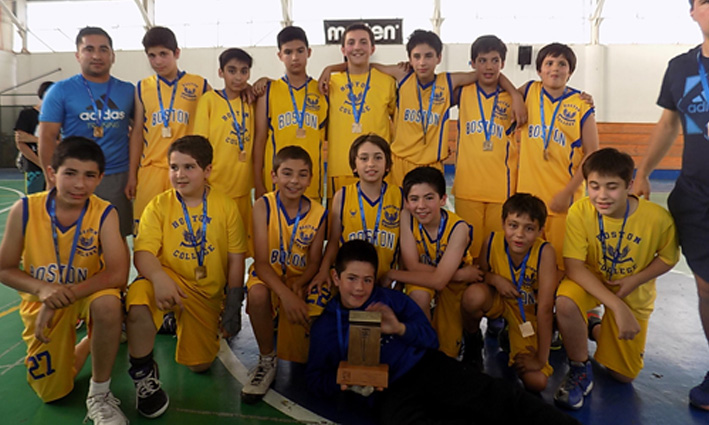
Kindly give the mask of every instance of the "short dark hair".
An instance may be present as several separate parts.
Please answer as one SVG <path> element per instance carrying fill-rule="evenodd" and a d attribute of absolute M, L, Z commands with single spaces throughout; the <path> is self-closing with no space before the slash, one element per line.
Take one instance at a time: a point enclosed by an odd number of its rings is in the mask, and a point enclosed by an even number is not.
<path fill-rule="evenodd" d="M 37 95 L 41 101 L 43 99 L 46 92 L 54 83 L 53 81 L 45 81 L 40 84 L 40 85 L 37 91 Z"/>
<path fill-rule="evenodd" d="M 532 221 L 538 221 L 540 229 L 544 226 L 547 218 L 547 209 L 543 201 L 539 198 L 528 193 L 517 193 L 506 200 L 502 207 L 502 218 L 503 222 L 507 218 L 509 214 L 516 214 L 518 215 L 527 214 Z"/>
<path fill-rule="evenodd" d="M 347 27 L 342 35 L 342 39 L 341 43 L 343 47 L 345 45 L 346 37 L 348 33 L 353 31 L 360 30 L 366 31 L 368 33 L 371 45 L 375 45 L 374 35 L 370 27 L 362 22 L 363 23 L 356 23 L 352 24 Z"/>
<path fill-rule="evenodd" d="M 176 37 L 173 31 L 166 27 L 156 26 L 149 29 L 145 34 L 142 40 L 143 47 L 147 53 L 148 48 L 157 47 L 164 47 L 174 52 L 178 49 Z"/>
<path fill-rule="evenodd" d="M 310 156 L 306 150 L 299 146 L 293 145 L 289 145 L 291 146 L 286 146 L 280 149 L 273 159 L 273 172 L 277 172 L 282 163 L 286 161 L 291 159 L 296 160 L 300 160 L 304 161 L 312 174 L 313 165 L 312 160 Z"/>
<path fill-rule="evenodd" d="M 412 187 L 418 184 L 429 184 L 442 198 L 446 193 L 446 183 L 444 175 L 439 169 L 428 166 L 416 168 L 408 172 L 404 178 L 403 185 L 403 193 L 404 199 L 406 199 Z"/>
<path fill-rule="evenodd" d="M 507 47 L 499 37 L 492 35 L 485 35 L 477 38 L 471 45 L 471 60 L 474 62 L 478 55 L 493 52 L 498 52 L 503 62 L 506 60 Z"/>
<path fill-rule="evenodd" d="M 417 46 L 422 44 L 426 44 L 435 50 L 437 56 L 441 56 L 443 46 L 440 37 L 432 31 L 417 29 L 409 36 L 407 44 L 406 43 L 407 56 L 411 56 L 411 51 Z"/>
<path fill-rule="evenodd" d="M 295 26 L 287 26 L 280 31 L 277 36 L 277 44 L 279 51 L 283 44 L 296 40 L 303 41 L 308 48 L 309 44 L 307 36 L 305 32 L 301 27 Z"/>
<path fill-rule="evenodd" d="M 171 144 L 168 150 L 168 162 L 172 152 L 177 152 L 188 155 L 195 159 L 198 165 L 203 169 L 204 169 L 213 162 L 213 149 L 211 143 L 205 137 L 197 135 L 188 135 L 180 138 Z"/>
<path fill-rule="evenodd" d="M 238 48 L 229 48 L 221 53 L 219 57 L 219 65 L 221 70 L 225 70 L 224 69 L 227 63 L 233 59 L 246 64 L 250 70 L 253 64 L 253 59 L 247 52 L 242 49 Z"/>
<path fill-rule="evenodd" d="M 334 265 L 335 270 L 338 276 L 345 270 L 348 264 L 355 261 L 368 263 L 372 265 L 374 269 L 374 276 L 376 277 L 378 270 L 378 256 L 375 247 L 367 241 L 358 239 L 346 241 L 340 248 L 337 253 Z"/>
<path fill-rule="evenodd" d="M 634 161 L 630 155 L 624 152 L 621 152 L 614 148 L 604 148 L 592 153 L 587 157 L 582 166 L 583 177 L 587 180 L 591 173 L 595 172 L 602 176 L 611 177 L 620 177 L 628 186 L 632 179 L 635 166 Z"/>
<path fill-rule="evenodd" d="M 692 11 L 694 7 L 694 0 L 689 0 L 690 6 L 690 11 Z"/>
<path fill-rule="evenodd" d="M 388 173 L 392 166 L 392 158 L 391 149 L 388 142 L 382 137 L 374 133 L 358 136 L 352 144 L 349 151 L 349 164 L 355 177 L 359 177 L 356 170 L 356 160 L 359 149 L 364 143 L 371 143 L 380 148 L 384 153 L 386 165 L 385 177 Z"/>
<path fill-rule="evenodd" d="M 105 156 L 100 146 L 92 140 L 81 136 L 71 136 L 64 139 L 57 145 L 52 157 L 51 166 L 55 172 L 64 164 L 67 159 L 76 159 L 82 161 L 90 161 L 95 162 L 98 166 L 100 174 L 103 174 L 105 170 Z"/>
<path fill-rule="evenodd" d="M 536 59 L 536 68 L 538 72 L 541 72 L 542 64 L 546 57 L 564 57 L 569 64 L 570 72 L 571 74 L 575 71 L 577 60 L 576 56 L 572 49 L 567 45 L 559 43 L 552 43 L 543 47 L 538 53 Z"/>
<path fill-rule="evenodd" d="M 108 33 L 103 29 L 99 27 L 94 27 L 88 26 L 81 29 L 77 35 L 75 42 L 77 47 L 83 42 L 83 37 L 93 35 L 98 35 L 106 37 L 108 41 L 110 49 L 113 49 L 112 39 Z"/>

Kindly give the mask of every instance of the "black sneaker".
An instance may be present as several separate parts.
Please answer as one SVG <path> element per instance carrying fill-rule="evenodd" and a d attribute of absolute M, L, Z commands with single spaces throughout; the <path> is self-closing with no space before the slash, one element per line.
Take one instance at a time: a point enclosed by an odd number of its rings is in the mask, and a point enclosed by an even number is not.
<path fill-rule="evenodd" d="M 176 335 L 176 319 L 173 312 L 167 312 L 163 317 L 163 322 L 158 332 L 159 334 Z"/>
<path fill-rule="evenodd" d="M 505 352 L 510 353 L 510 348 L 509 329 L 509 325 L 507 325 L 499 332 L 498 337 L 498 344 L 500 349 Z"/>
<path fill-rule="evenodd" d="M 161 383 L 159 380 L 159 373 L 157 365 L 154 361 L 152 364 L 140 369 L 130 369 L 129 373 L 134 381 L 136 389 L 136 407 L 139 413 L 148 418 L 155 418 L 163 414 L 167 409 L 169 405 L 169 398 L 167 394 L 161 387 Z"/>
<path fill-rule="evenodd" d="M 484 347 L 484 342 L 482 332 L 479 331 L 473 334 L 464 333 L 463 355 L 462 358 L 463 363 L 469 365 L 479 371 L 483 371 L 483 355 L 482 351 Z"/>

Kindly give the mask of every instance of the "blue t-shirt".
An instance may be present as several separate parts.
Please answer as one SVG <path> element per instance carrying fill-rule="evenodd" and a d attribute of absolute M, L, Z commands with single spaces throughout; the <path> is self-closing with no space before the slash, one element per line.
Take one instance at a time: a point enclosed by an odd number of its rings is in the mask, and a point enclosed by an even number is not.
<path fill-rule="evenodd" d="M 701 49 L 701 45 L 689 51 L 674 58 L 670 61 L 666 70 L 657 104 L 665 109 L 676 111 L 680 114 L 684 137 L 684 143 L 681 172 L 676 184 L 697 195 L 699 199 L 709 199 L 709 168 L 705 165 L 709 157 L 709 136 L 707 126 L 709 119 L 709 93 L 704 93 L 699 75 L 697 56 Z M 700 55 L 704 67 L 709 74 L 709 59 Z"/>
<path fill-rule="evenodd" d="M 67 79 L 55 83 L 47 93 L 43 101 L 40 116 L 40 122 L 62 123 L 61 132 L 63 138 L 74 136 L 82 136 L 96 141 L 101 147 L 106 159 L 106 175 L 129 171 L 129 128 L 134 110 L 134 85 L 111 77 L 111 89 L 106 109 L 102 115 L 109 83 L 96 83 L 87 81 L 100 116 L 102 116 L 103 137 L 95 139 L 93 130 L 96 123 L 96 116 L 91 98 L 80 73 Z"/>

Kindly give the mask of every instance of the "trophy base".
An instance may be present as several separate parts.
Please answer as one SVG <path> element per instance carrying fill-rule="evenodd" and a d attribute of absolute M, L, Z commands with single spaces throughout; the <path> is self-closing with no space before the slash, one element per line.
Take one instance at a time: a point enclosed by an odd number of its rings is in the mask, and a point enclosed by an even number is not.
<path fill-rule="evenodd" d="M 337 373 L 337 383 L 341 385 L 348 385 L 371 386 L 375 388 L 387 388 L 388 384 L 388 370 L 389 368 L 387 364 L 380 364 L 375 366 L 353 365 L 345 361 L 341 361 Z"/>

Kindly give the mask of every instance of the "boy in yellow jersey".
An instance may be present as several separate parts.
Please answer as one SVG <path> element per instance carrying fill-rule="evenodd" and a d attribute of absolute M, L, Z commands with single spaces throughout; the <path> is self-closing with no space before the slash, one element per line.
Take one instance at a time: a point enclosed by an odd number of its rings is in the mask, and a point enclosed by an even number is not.
<path fill-rule="evenodd" d="M 307 75 L 306 67 L 311 51 L 306 34 L 300 27 L 290 26 L 281 30 L 277 36 L 278 48 L 278 56 L 285 66 L 285 75 L 280 79 L 268 82 L 264 96 L 259 97 L 256 107 L 256 134 L 253 159 L 254 163 L 254 170 L 264 170 L 255 173 L 255 199 L 259 198 L 268 192 L 275 190 L 274 185 L 270 183 L 273 159 L 276 153 L 282 148 L 289 145 L 299 145 L 307 151 L 313 162 L 313 179 L 304 194 L 317 202 L 322 203 L 322 194 L 324 171 L 323 145 L 328 108 L 326 97 L 319 92 L 316 81 Z"/>
<path fill-rule="evenodd" d="M 634 163 L 629 155 L 607 147 L 591 154 L 581 167 L 587 183 L 588 197 L 575 202 L 569 211 L 563 252 L 568 277 L 561 282 L 557 292 L 556 317 L 570 364 L 568 375 L 555 394 L 555 402 L 565 408 L 577 409 L 583 406 L 584 398 L 593 388 L 592 368 L 588 356 L 587 335 L 598 342 L 594 358 L 607 369 L 611 377 L 623 383 L 631 383 L 643 367 L 643 358 L 649 317 L 653 310 L 656 296 L 655 278 L 671 269 L 680 257 L 674 221 L 667 210 L 653 203 L 630 195 Z M 586 312 L 601 304 L 605 305 L 605 313 L 601 321 L 587 319 Z"/>
<path fill-rule="evenodd" d="M 368 25 L 357 23 L 349 26 L 343 34 L 341 51 L 346 60 L 345 71 L 331 75 L 327 67 L 324 71 L 319 82 L 321 92 L 328 94 L 329 109 L 327 131 L 328 148 L 327 167 L 327 191 L 329 200 L 343 186 L 356 183 L 358 179 L 353 175 L 347 159 L 350 147 L 353 141 L 362 134 L 373 133 L 382 137 L 386 140 L 391 140 L 391 127 L 396 105 L 395 81 L 387 75 L 370 67 L 370 57 L 375 52 L 374 35 Z"/>
<path fill-rule="evenodd" d="M 120 232 L 117 212 L 111 204 L 92 194 L 100 182 L 105 169 L 105 160 L 101 148 L 91 140 L 81 137 L 69 137 L 56 146 L 47 173 L 54 190 L 34 194 L 15 203 L 10 211 L 0 251 L 0 282 L 21 292 L 20 314 L 24 325 L 23 338 L 27 346 L 27 379 L 31 387 L 45 403 L 67 396 L 73 389 L 75 377 L 83 365 L 82 359 L 75 357 L 76 326 L 77 318 L 85 318 L 89 328 L 92 357 L 92 373 L 87 401 L 88 417 L 96 424 L 128 424 L 127 420 L 118 406 L 120 402 L 110 391 L 111 373 L 119 345 L 122 317 L 120 291 L 125 285 L 128 274 L 128 258 Z"/>
<path fill-rule="evenodd" d="M 405 270 L 391 270 L 386 274 L 389 279 L 406 283 L 406 291 L 427 316 L 431 320 L 431 304 L 434 299 L 437 304 L 433 312 L 432 324 L 438 333 L 441 351 L 452 357 L 458 357 L 461 348 L 463 331 L 460 304 L 462 294 L 469 283 L 483 280 L 483 274 L 478 267 L 472 265 L 472 257 L 468 251 L 472 236 L 472 228 L 463 220 L 455 214 L 443 209 L 447 199 L 445 178 L 439 169 L 431 167 L 420 167 L 409 172 L 404 179 L 403 193 L 405 210 L 401 213 L 400 228 L 401 256 Z"/>
<path fill-rule="evenodd" d="M 219 57 L 219 76 L 224 79 L 224 89 L 206 92 L 199 101 L 195 117 L 194 134 L 203 136 L 209 140 L 214 150 L 212 169 L 209 179 L 210 186 L 235 200 L 247 234 L 251 234 L 251 190 L 253 186 L 253 170 L 252 155 L 254 130 L 253 107 L 243 99 L 242 93 L 247 87 L 253 61 L 251 56 L 242 49 L 230 48 L 221 53 Z"/>
<path fill-rule="evenodd" d="M 195 113 L 200 96 L 212 89 L 205 78 L 179 70 L 177 62 L 180 56 L 180 52 L 175 35 L 170 29 L 163 27 L 152 27 L 144 36 L 142 42 L 151 67 L 157 74 L 141 80 L 137 85 L 135 104 L 137 116 L 143 116 L 143 120 L 134 124 L 143 127 L 142 139 L 139 133 L 134 132 L 131 138 L 129 184 L 126 191 L 132 197 L 135 223 L 134 230 L 137 230 L 140 218 L 145 207 L 154 197 L 170 188 L 168 173 L 167 152 L 172 142 L 185 135 L 193 134 Z"/>
<path fill-rule="evenodd" d="M 272 177 L 277 189 L 256 200 L 253 210 L 254 244 L 254 262 L 247 281 L 247 309 L 259 349 L 259 363 L 249 376 L 249 382 L 244 385 L 241 394 L 242 401 L 249 404 L 258 402 L 268 390 L 276 375 L 276 352 L 274 348 L 273 314 L 279 310 L 277 343 L 279 359 L 303 363 L 307 361 L 309 323 L 310 317 L 314 312 L 311 307 L 316 307 L 321 311 L 326 300 L 316 294 L 306 302 L 306 291 L 311 280 L 319 269 L 325 232 L 326 209 L 303 194 L 312 180 L 312 162 L 307 152 L 299 146 L 287 146 L 279 151 L 274 159 Z"/>
<path fill-rule="evenodd" d="M 229 337 L 237 331 L 233 318 L 238 315 L 243 293 L 244 259 L 247 248 L 245 231 L 234 200 L 207 185 L 212 166 L 213 151 L 210 142 L 201 136 L 185 136 L 174 142 L 168 150 L 170 170 L 169 175 L 173 188 L 158 195 L 146 206 L 135 242 L 134 263 L 140 275 L 130 286 L 126 297 L 128 345 L 131 366 L 129 372 L 136 387 L 136 406 L 139 413 L 148 418 L 158 417 L 168 408 L 169 398 L 161 386 L 157 365 L 153 359 L 154 339 L 165 313 L 169 311 L 174 312 L 177 325 L 177 342 L 175 360 L 198 374 L 209 369 L 219 349 L 219 333 Z"/>
<path fill-rule="evenodd" d="M 487 35 L 475 40 L 471 47 L 471 65 L 478 75 L 478 82 L 461 88 L 459 104 L 459 127 L 455 177 L 452 190 L 455 197 L 455 212 L 474 227 L 474 236 L 470 251 L 475 259 L 479 256 L 483 242 L 492 231 L 502 232 L 502 203 L 516 192 L 518 150 L 514 138 L 514 127 L 512 108 L 512 97 L 499 86 L 500 71 L 504 66 L 507 50 L 505 45 L 497 36 Z"/>
<path fill-rule="evenodd" d="M 383 181 L 391 167 L 391 152 L 388 142 L 376 134 L 366 134 L 356 138 L 350 149 L 349 160 L 354 175 L 359 178 L 359 182 L 343 187 L 335 194 L 329 220 L 329 241 L 318 274 L 311 283 L 311 288 L 317 287 L 318 293 L 323 283 L 331 284 L 330 269 L 335 259 L 339 246 L 348 240 L 359 239 L 367 240 L 374 245 L 378 253 L 379 265 L 376 277 L 381 284 L 385 284 L 387 279 L 382 279 L 391 268 L 395 268 L 398 260 L 400 215 L 402 206 L 402 192 L 398 186 L 390 185 Z"/>
<path fill-rule="evenodd" d="M 562 250 L 564 239 L 566 213 L 571 204 L 583 196 L 582 177 L 579 167 L 586 157 L 598 148 L 598 136 L 593 106 L 583 100 L 579 91 L 566 85 L 576 66 L 576 57 L 572 49 L 563 44 L 553 43 L 541 48 L 536 59 L 536 70 L 542 81 L 531 81 L 519 88 L 524 96 L 528 114 L 528 123 L 522 127 L 517 190 L 535 195 L 542 199 L 547 206 L 549 213 L 543 237 L 552 244 L 557 255 L 557 265 L 560 270 L 564 269 Z"/>
<path fill-rule="evenodd" d="M 483 315 L 489 318 L 504 317 L 509 325 L 510 351 L 509 365 L 515 368 L 525 387 L 532 392 L 541 392 L 546 388 L 548 377 L 554 372 L 548 362 L 552 333 L 554 297 L 557 285 L 556 270 L 556 256 L 550 244 L 541 238 L 547 214 L 545 205 L 538 197 L 524 193 L 519 193 L 507 199 L 502 208 L 503 231 L 491 233 L 488 240 L 483 245 L 480 258 L 480 267 L 485 273 L 485 284 L 470 285 L 463 294 L 462 306 L 466 336 L 466 355 L 476 362 L 481 360 L 480 346 L 467 341 L 481 341 L 479 325 Z"/>

